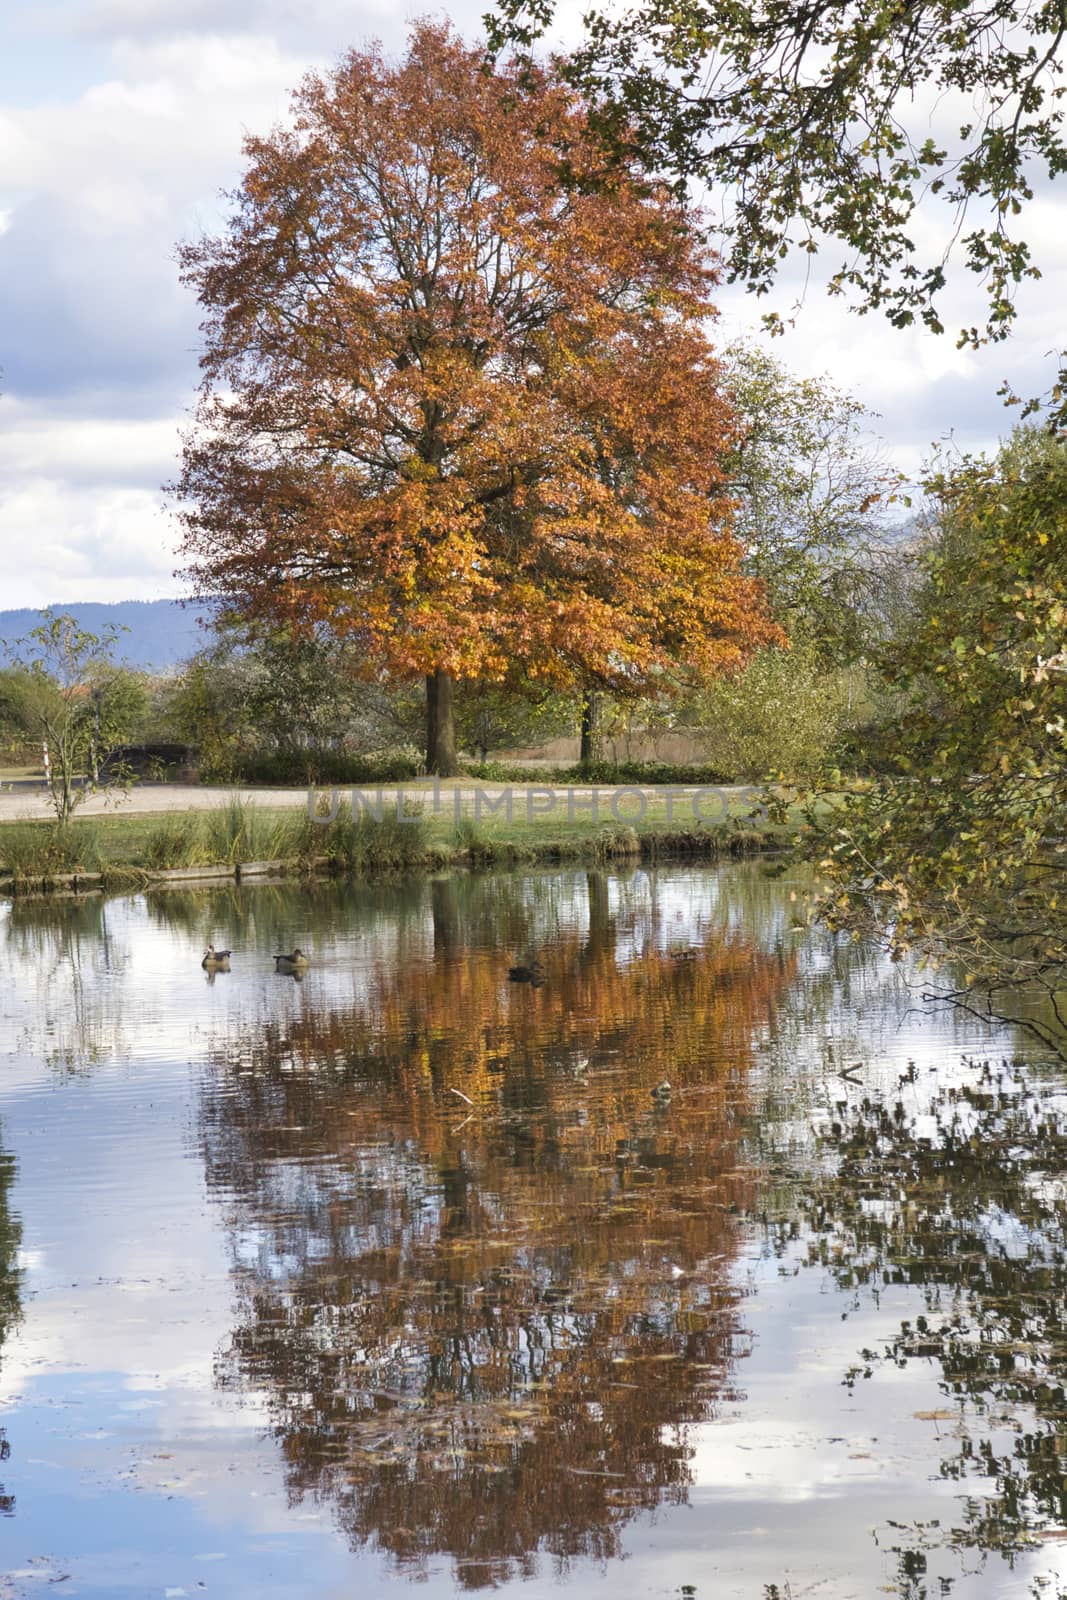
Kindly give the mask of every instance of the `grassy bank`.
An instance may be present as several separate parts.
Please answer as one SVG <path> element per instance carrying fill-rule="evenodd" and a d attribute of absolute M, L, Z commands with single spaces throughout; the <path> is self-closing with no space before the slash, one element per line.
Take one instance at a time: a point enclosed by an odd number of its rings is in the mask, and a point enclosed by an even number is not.
<path fill-rule="evenodd" d="M 303 810 L 269 808 L 235 798 L 213 809 L 153 815 L 112 815 L 75 820 L 62 830 L 46 822 L 13 822 L 0 825 L 0 881 L 17 890 L 74 878 L 98 878 L 108 884 L 137 883 L 176 869 L 214 868 L 270 861 L 294 873 L 331 872 L 342 874 L 438 867 L 450 864 L 489 865 L 544 861 L 600 861 L 618 859 L 713 858 L 782 846 L 786 833 L 753 816 L 751 805 L 735 800 L 709 820 L 698 819 L 684 802 L 648 796 L 641 811 L 634 796 L 621 797 L 614 814 L 605 795 L 597 814 L 562 800 L 550 811 L 544 794 L 527 804 L 525 795 L 516 794 L 512 813 L 459 814 L 450 794 L 436 813 L 415 796 L 405 802 L 405 815 L 397 816 L 394 797 L 387 795 L 380 815 L 342 805 L 334 818 L 312 820 Z"/>

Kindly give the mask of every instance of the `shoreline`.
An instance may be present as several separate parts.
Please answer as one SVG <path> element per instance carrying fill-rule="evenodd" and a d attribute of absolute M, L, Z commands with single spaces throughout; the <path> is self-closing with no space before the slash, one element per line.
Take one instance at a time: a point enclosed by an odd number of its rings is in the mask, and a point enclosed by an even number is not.
<path fill-rule="evenodd" d="M 224 791 L 168 786 L 139 792 L 153 806 L 147 812 L 90 803 L 64 826 L 46 818 L 0 817 L 0 896 L 119 891 L 175 883 L 238 883 L 250 879 L 364 875 L 449 868 L 669 859 L 710 860 L 788 847 L 801 819 L 769 818 L 762 791 L 752 786 L 504 786 L 430 781 L 352 790 Z"/>
<path fill-rule="evenodd" d="M 101 871 L 76 870 L 5 875 L 0 868 L 0 898 L 10 900 L 34 897 L 69 898 L 175 888 L 204 888 L 283 881 L 292 882 L 374 877 L 452 869 L 485 869 L 545 865 L 635 865 L 662 862 L 711 862 L 782 853 L 791 845 L 790 830 L 723 825 L 698 830 L 616 828 L 588 835 L 558 834 L 542 838 L 431 842 L 402 861 L 370 857 L 350 866 L 328 856 L 289 856 L 266 860 L 192 863 L 186 866 L 154 869 L 135 862 L 113 862 Z"/>

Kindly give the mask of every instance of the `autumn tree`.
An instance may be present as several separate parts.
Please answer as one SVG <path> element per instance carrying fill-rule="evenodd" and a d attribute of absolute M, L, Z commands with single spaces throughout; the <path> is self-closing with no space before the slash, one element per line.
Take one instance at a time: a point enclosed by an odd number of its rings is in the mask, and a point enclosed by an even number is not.
<path fill-rule="evenodd" d="M 633 1515 L 685 1499 L 693 1473 L 684 1429 L 714 1417 L 747 1345 L 736 1271 L 741 1209 L 754 1205 L 754 1174 L 742 1151 L 755 1112 L 748 1081 L 755 1037 L 773 1025 L 797 971 L 797 955 L 762 947 L 719 903 L 702 911 L 698 948 L 660 949 L 658 908 L 638 914 L 625 886 L 590 873 L 585 920 L 562 881 L 517 892 L 513 881 L 479 875 L 410 884 L 362 926 L 381 930 L 361 1001 L 306 1005 L 287 1030 L 268 1014 L 236 1022 L 205 1081 L 200 1133 L 209 1188 L 230 1195 L 235 1228 L 262 1240 L 259 1256 L 234 1268 L 234 1334 L 216 1364 L 219 1384 L 264 1395 L 291 1497 L 332 1509 L 353 1545 L 372 1544 L 414 1576 L 443 1554 L 452 1557 L 463 1589 L 501 1584 L 541 1556 L 609 1558 Z M 550 928 L 544 987 L 509 984 L 501 951 Z M 648 1092 L 668 1071 L 686 1110 L 676 1121 L 657 1112 Z M 308 1176 L 294 1205 L 278 1205 L 279 1185 L 297 1164 Z M 351 1180 L 379 1152 L 372 1181 Z"/>
<path fill-rule="evenodd" d="M 502 681 L 518 663 L 530 678 L 563 689 L 588 681 L 630 692 L 678 662 L 710 671 L 737 664 L 774 631 L 761 612 L 759 586 L 741 570 L 719 463 L 733 424 L 704 330 L 715 267 L 691 213 L 626 157 L 607 167 L 575 93 L 549 75 L 504 65 L 492 71 L 445 26 L 418 24 L 398 65 L 374 51 L 349 54 L 330 76 L 309 75 L 295 95 L 292 125 L 246 142 L 249 163 L 226 232 L 182 249 L 182 273 L 205 309 L 202 395 L 178 485 L 192 582 L 238 614 L 299 627 L 325 622 L 375 669 L 426 682 L 428 768 L 455 771 L 454 680 Z"/>

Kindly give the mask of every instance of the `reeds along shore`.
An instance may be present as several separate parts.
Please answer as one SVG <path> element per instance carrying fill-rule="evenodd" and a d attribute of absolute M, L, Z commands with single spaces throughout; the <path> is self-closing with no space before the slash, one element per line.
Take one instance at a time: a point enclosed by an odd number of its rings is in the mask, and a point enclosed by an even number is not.
<path fill-rule="evenodd" d="M 16 822 L 0 825 L 0 891 L 19 893 L 52 887 L 82 889 L 117 887 L 203 873 L 205 878 L 253 876 L 268 869 L 294 874 L 331 873 L 337 875 L 424 870 L 453 865 L 510 865 L 534 862 L 675 859 L 712 859 L 783 847 L 783 831 L 747 824 L 743 815 L 718 824 L 684 826 L 650 815 L 637 825 L 616 822 L 569 824 L 547 817 L 505 822 L 425 816 L 410 802 L 405 815 L 354 813 L 346 801 L 330 821 L 314 820 L 304 812 L 276 811 L 236 798 L 215 809 L 154 817 L 117 815 L 77 820 L 62 828 L 46 822 Z"/>

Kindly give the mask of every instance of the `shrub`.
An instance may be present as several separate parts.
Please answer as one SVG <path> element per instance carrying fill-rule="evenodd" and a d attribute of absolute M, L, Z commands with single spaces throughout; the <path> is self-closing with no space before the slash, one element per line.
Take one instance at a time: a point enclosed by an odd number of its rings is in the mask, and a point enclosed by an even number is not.
<path fill-rule="evenodd" d="M 169 870 L 194 864 L 202 861 L 206 853 L 204 829 L 199 818 L 178 815 L 166 819 L 151 830 L 147 837 L 143 852 L 143 864 L 151 870 Z"/>
<path fill-rule="evenodd" d="M 727 775 L 720 766 L 712 764 L 672 764 L 659 761 L 638 761 L 612 762 L 599 760 L 562 769 L 561 781 L 575 783 L 597 783 L 607 785 L 645 786 L 668 785 L 701 786 L 712 785 L 725 781 Z"/>
<path fill-rule="evenodd" d="M 598 834 L 596 841 L 598 854 L 604 860 L 629 859 L 640 858 L 642 851 L 641 841 L 637 832 L 632 826 L 621 825 Z"/>
<path fill-rule="evenodd" d="M 284 750 L 252 752 L 236 756 L 232 774 L 238 781 L 261 786 L 332 785 L 372 785 L 407 781 L 419 776 L 422 770 L 422 758 L 412 746 L 400 746 L 388 749 L 359 753 L 331 750 Z"/>
<path fill-rule="evenodd" d="M 706 686 L 698 700 L 698 714 L 707 734 L 715 767 L 730 780 L 749 780 L 777 776 L 805 780 L 815 777 L 834 756 L 847 724 L 848 681 L 846 672 L 826 668 L 813 653 L 800 647 L 790 651 L 772 650 L 761 653 L 736 677 L 721 679 Z"/>

